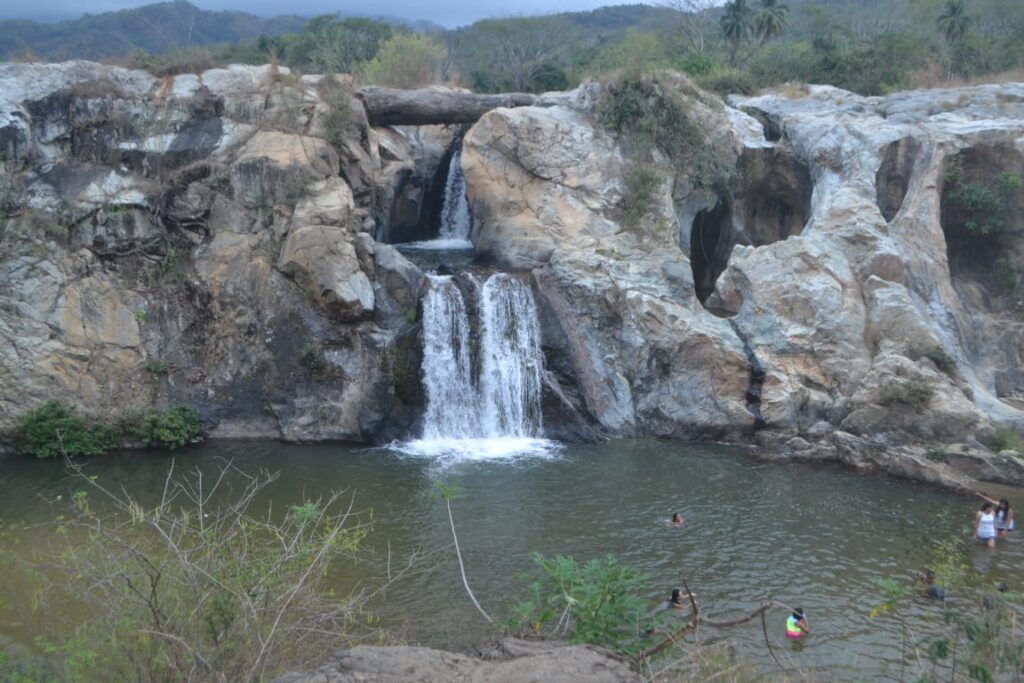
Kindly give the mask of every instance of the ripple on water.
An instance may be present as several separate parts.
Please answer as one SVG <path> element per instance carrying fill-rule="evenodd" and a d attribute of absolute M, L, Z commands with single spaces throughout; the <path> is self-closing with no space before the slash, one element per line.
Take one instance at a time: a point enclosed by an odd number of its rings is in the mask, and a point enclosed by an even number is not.
<path fill-rule="evenodd" d="M 426 458 L 442 465 L 451 465 L 464 462 L 515 460 L 530 459 L 553 459 L 561 450 L 561 446 L 556 442 L 545 439 L 522 437 L 499 437 L 495 438 L 463 439 L 425 439 L 403 442 L 394 442 L 388 446 L 389 450 L 405 455 Z"/>

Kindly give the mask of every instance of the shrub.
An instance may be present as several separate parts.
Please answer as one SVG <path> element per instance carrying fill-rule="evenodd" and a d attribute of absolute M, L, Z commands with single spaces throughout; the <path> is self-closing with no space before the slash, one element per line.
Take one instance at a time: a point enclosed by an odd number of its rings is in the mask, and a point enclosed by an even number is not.
<path fill-rule="evenodd" d="M 162 497 L 152 505 L 82 475 L 86 491 L 75 492 L 67 509 L 41 532 L 31 560 L 5 553 L 4 577 L 18 577 L 18 585 L 38 585 L 40 590 L 4 596 L 26 615 L 26 628 L 39 630 L 37 662 L 0 667 L 0 680 L 115 681 L 272 681 L 281 670 L 313 667 L 328 653 L 370 630 L 371 617 L 364 610 L 366 596 L 338 594 L 326 582 L 329 570 L 357 551 L 368 528 L 339 495 L 294 506 L 283 517 L 260 505 L 275 475 L 249 476 L 227 465 L 207 478 L 197 472 L 177 481 L 168 476 Z M 52 614 L 88 615 L 87 619 L 56 623 Z M 47 671 L 41 678 L 10 678 L 26 671 Z M 32 615 L 50 615 L 37 624 Z"/>
<path fill-rule="evenodd" d="M 301 360 L 302 364 L 310 374 L 315 375 L 321 374 L 326 368 L 326 363 L 321 348 L 317 345 L 311 342 L 307 342 L 302 349 Z"/>
<path fill-rule="evenodd" d="M 20 421 L 17 429 L 20 439 L 20 449 L 39 458 L 48 458 L 60 455 L 65 455 L 70 457 L 100 455 L 116 447 L 119 439 L 115 430 L 91 420 L 76 416 L 72 410 L 58 401 L 50 401 L 42 406 L 29 412 Z"/>
<path fill-rule="evenodd" d="M 645 630 L 649 623 L 646 605 L 637 595 L 648 578 L 631 567 L 621 565 L 613 556 L 592 560 L 582 566 L 573 558 L 560 555 L 550 558 L 535 552 L 532 557 L 540 569 L 537 575 L 524 577 L 529 580 L 529 597 L 515 606 L 510 626 L 528 629 L 538 633 L 551 628 L 556 636 L 567 636 L 569 642 L 593 644 L 624 652 L 642 649 Z"/>
<path fill-rule="evenodd" d="M 161 361 L 149 360 L 146 364 L 146 370 L 154 375 L 168 375 L 170 369 L 168 365 Z"/>
<path fill-rule="evenodd" d="M 630 169 L 625 178 L 625 185 L 624 208 L 626 213 L 625 222 L 628 227 L 637 227 L 649 210 L 650 206 L 662 184 L 662 180 L 657 173 L 656 169 L 646 164 L 639 164 Z"/>
<path fill-rule="evenodd" d="M 1012 429 L 1004 428 L 1000 428 L 996 430 L 995 441 L 995 450 L 1000 451 L 1007 450 L 1016 451 L 1024 456 L 1024 442 L 1019 434 Z"/>
<path fill-rule="evenodd" d="M 346 141 L 356 136 L 359 132 L 359 127 L 352 110 L 349 101 L 351 95 L 348 89 L 335 83 L 326 86 L 323 95 L 328 110 L 323 119 L 324 138 L 337 150 L 341 151 Z"/>
<path fill-rule="evenodd" d="M 202 426 L 197 412 L 190 407 L 174 406 L 163 412 L 155 411 L 148 411 L 132 429 L 133 434 L 147 447 L 167 448 L 172 450 L 188 445 L 199 443 L 203 440 Z"/>
<path fill-rule="evenodd" d="M 957 366 L 955 361 L 941 346 L 935 345 L 929 346 L 915 346 L 910 349 L 909 357 L 913 360 L 917 360 L 923 357 L 931 360 L 939 370 L 947 374 L 955 371 Z"/>
<path fill-rule="evenodd" d="M 757 82 L 745 71 L 727 68 L 710 72 L 697 78 L 697 83 L 704 89 L 723 96 L 731 94 L 739 94 L 750 95 L 758 89 Z"/>
<path fill-rule="evenodd" d="M 881 399 L 882 405 L 902 404 L 907 406 L 920 407 L 926 405 L 934 394 L 934 389 L 926 383 L 915 380 L 897 380 L 883 388 Z"/>
<path fill-rule="evenodd" d="M 1005 230 L 1005 214 L 1015 195 L 1021 188 L 1021 176 L 1013 172 L 1002 172 L 988 182 L 968 182 L 960 159 L 955 159 L 948 165 L 945 175 L 944 197 L 961 209 L 966 217 L 963 226 L 967 232 L 976 235 L 987 235 Z"/>
<path fill-rule="evenodd" d="M 447 48 L 435 38 L 417 33 L 397 33 L 384 42 L 376 56 L 362 67 L 363 79 L 369 83 L 400 88 L 414 88 L 441 82 L 443 78 L 444 65 L 448 58 Z"/>
<path fill-rule="evenodd" d="M 685 178 L 694 186 L 719 190 L 725 186 L 731 174 L 732 162 L 726 158 L 726 149 L 709 141 L 693 113 L 693 104 L 687 101 L 684 93 L 700 96 L 682 77 L 660 73 L 653 75 L 622 75 L 605 83 L 604 92 L 596 108 L 597 118 L 605 128 L 618 134 L 641 161 L 650 160 L 656 148 L 669 159 L 676 174 Z"/>

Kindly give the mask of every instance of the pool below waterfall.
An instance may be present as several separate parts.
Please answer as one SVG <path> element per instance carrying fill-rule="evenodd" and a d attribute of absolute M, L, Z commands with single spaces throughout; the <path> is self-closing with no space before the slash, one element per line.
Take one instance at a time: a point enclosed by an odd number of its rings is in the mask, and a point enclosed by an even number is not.
<path fill-rule="evenodd" d="M 894 618 L 869 614 L 879 601 L 878 579 L 906 580 L 929 560 L 933 541 L 967 535 L 977 501 L 901 480 L 855 474 L 838 467 L 758 462 L 743 450 L 717 446 L 639 440 L 563 446 L 512 458 L 436 458 L 340 444 L 298 446 L 275 443 L 214 442 L 176 453 L 125 453 L 83 461 L 86 472 L 109 486 L 122 486 L 145 501 L 159 496 L 169 466 L 215 470 L 219 458 L 228 458 L 243 471 L 280 471 L 280 478 L 265 492 L 277 509 L 342 488 L 354 496 L 356 509 L 373 509 L 373 529 L 366 541 L 368 561 L 337 569 L 334 579 L 340 589 L 377 586 L 386 574 L 389 549 L 393 567 L 418 551 L 421 559 L 374 604 L 384 630 L 401 641 L 465 651 L 494 637 L 463 591 L 443 503 L 429 496 L 435 480 L 460 480 L 463 494 L 451 504 L 469 579 L 482 605 L 501 622 L 524 587 L 521 575 L 532 568 L 531 551 L 588 559 L 611 554 L 651 575 L 651 607 L 685 579 L 698 595 L 704 614 L 720 620 L 744 614 L 769 597 L 806 608 L 814 632 L 795 650 L 784 640 L 782 612 L 772 613 L 767 630 L 779 653 L 801 668 L 827 668 L 836 679 L 898 677 L 901 657 L 900 627 Z M 61 462 L 5 457 L 0 490 L 0 519 L 8 526 L 47 520 L 54 501 L 80 487 Z M 969 560 L 991 581 L 1006 581 L 1013 590 L 1024 590 L 1024 544 L 1014 537 L 993 551 L 973 547 Z M 743 658 L 771 667 L 758 620 L 721 633 L 701 630 L 701 639 L 724 637 L 736 643 Z M 939 605 L 918 597 L 903 613 L 919 635 L 941 621 Z M 30 640 L 17 622 L 6 617 L 0 623 L 0 645 L 13 652 L 26 651 Z M 666 524 L 673 512 L 681 512 L 687 521 L 680 529 Z M 34 536 L 25 533 L 18 553 L 32 548 Z"/>

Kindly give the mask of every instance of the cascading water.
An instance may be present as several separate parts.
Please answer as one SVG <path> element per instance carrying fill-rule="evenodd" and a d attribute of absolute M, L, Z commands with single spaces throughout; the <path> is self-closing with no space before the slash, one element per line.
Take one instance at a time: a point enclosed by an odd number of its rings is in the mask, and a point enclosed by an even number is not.
<path fill-rule="evenodd" d="M 480 290 L 479 386 L 474 385 L 469 320 L 462 295 L 451 276 L 430 275 L 430 287 L 423 304 L 423 332 L 424 338 L 423 383 L 427 397 L 422 439 L 398 445 L 399 450 L 415 454 L 464 459 L 550 454 L 555 445 L 542 438 L 541 387 L 543 360 L 536 307 L 529 285 L 521 279 L 505 273 L 498 273 L 487 279 Z"/>
<path fill-rule="evenodd" d="M 438 240 L 446 240 L 467 243 L 470 237 L 472 225 L 461 162 L 461 149 L 453 152 L 449 166 L 444 195 L 444 199 Z"/>
<path fill-rule="evenodd" d="M 431 240 L 407 243 L 402 246 L 407 250 L 446 251 L 468 251 L 474 249 L 470 238 L 472 227 L 472 218 L 466 193 L 466 185 L 461 163 L 461 144 L 456 142 L 451 154 L 445 184 L 438 237 Z"/>
<path fill-rule="evenodd" d="M 431 275 L 430 286 L 423 303 L 423 328 L 424 334 L 423 379 L 428 400 L 423 439 L 427 440 L 472 438 L 476 430 L 477 416 L 476 392 L 472 380 L 468 319 L 462 295 L 450 276 Z"/>
<path fill-rule="evenodd" d="M 492 275 L 485 283 L 481 296 L 482 353 L 481 389 L 483 401 L 483 430 L 490 436 L 535 437 L 541 435 L 542 425 L 540 406 L 541 394 L 541 374 L 543 359 L 540 344 L 540 329 L 532 293 L 528 285 L 520 279 L 503 273 Z"/>

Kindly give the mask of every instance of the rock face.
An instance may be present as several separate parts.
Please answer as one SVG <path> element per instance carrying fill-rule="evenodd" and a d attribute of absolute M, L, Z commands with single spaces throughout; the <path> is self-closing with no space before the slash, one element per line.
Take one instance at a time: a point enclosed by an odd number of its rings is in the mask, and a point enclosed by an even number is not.
<path fill-rule="evenodd" d="M 379 683 L 432 683 L 442 681 L 453 683 L 530 683 L 536 681 L 577 681 L 581 683 L 638 683 L 643 679 L 625 663 L 600 649 L 586 646 L 572 646 L 556 643 L 522 641 L 510 638 L 502 641 L 497 647 L 478 658 L 420 647 L 397 646 L 391 647 L 360 646 L 340 654 L 329 664 L 313 672 L 287 674 L 278 678 L 275 683 L 354 683 L 364 681 Z"/>
<path fill-rule="evenodd" d="M 703 188 L 654 153 L 662 179 L 638 225 L 628 226 L 623 213 L 633 155 L 594 116 L 603 91 L 592 84 L 572 94 L 542 97 L 538 106 L 491 110 L 464 139 L 463 165 L 476 225 L 476 249 L 510 266 L 533 269 L 546 314 L 545 333 L 549 365 L 569 388 L 578 390 L 589 413 L 611 434 L 736 437 L 782 448 L 801 457 L 830 458 L 948 484 L 968 475 L 1021 483 L 1019 458 L 991 453 L 996 427 L 1024 430 L 1020 352 L 1024 329 L 1017 279 L 1024 273 L 1024 191 L 1008 189 L 992 233 L 971 232 L 955 193 L 967 185 L 1015 184 L 1024 170 L 1024 85 L 1005 85 L 865 98 L 829 87 L 811 87 L 803 98 L 766 95 L 717 106 L 681 87 L 702 130 L 721 136 L 736 168 L 725 186 Z M 965 457 L 947 457 L 939 452 L 955 443 L 966 444 Z M 995 272 L 1007 272 L 1011 284 L 999 290 Z"/>
<path fill-rule="evenodd" d="M 72 61 L 61 65 L 0 65 L 0 401 L 0 434 L 7 436 L 25 410 L 55 397 L 107 418 L 174 402 L 196 406 L 216 436 L 371 440 L 407 428 L 418 408 L 396 395 L 392 346 L 415 347 L 416 325 L 406 322 L 418 299 L 423 274 L 389 246 L 379 264 L 372 234 L 377 227 L 369 199 L 390 189 L 365 180 L 386 177 L 395 165 L 412 166 L 420 161 L 412 147 L 382 156 L 377 138 L 397 132 L 370 129 L 344 78 L 294 77 L 286 69 L 238 67 L 158 79 L 146 73 Z M 344 107 L 345 138 L 328 140 L 331 117 Z"/>
<path fill-rule="evenodd" d="M 1024 429 L 1024 189 L 1024 86 L 1012 84 L 866 98 L 828 87 L 720 101 L 673 74 L 658 76 L 656 92 L 681 99 L 690 146 L 644 149 L 600 121 L 615 90 L 595 84 L 488 111 L 463 135 L 462 156 L 478 254 L 502 267 L 533 271 L 546 357 L 546 424 L 551 434 L 728 439 L 771 446 L 764 453 L 837 460 L 955 486 L 965 476 L 1024 484 L 1024 461 L 1000 447 L 999 429 Z M 0 433 L 7 436 L 25 410 L 57 397 L 103 417 L 170 403 L 196 405 L 217 436 L 377 440 L 406 435 L 424 407 L 419 381 L 419 307 L 424 275 L 387 242 L 427 238 L 459 129 L 449 126 L 372 127 L 348 77 L 296 76 L 274 67 L 234 67 L 169 78 L 83 62 L 0 66 Z"/>

